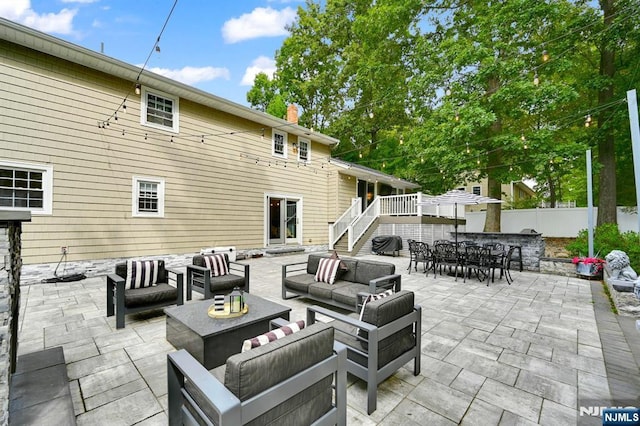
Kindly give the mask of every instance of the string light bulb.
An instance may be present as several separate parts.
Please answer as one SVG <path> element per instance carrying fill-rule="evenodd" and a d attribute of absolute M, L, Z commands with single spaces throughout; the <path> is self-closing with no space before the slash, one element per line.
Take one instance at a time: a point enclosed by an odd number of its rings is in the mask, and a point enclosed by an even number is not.
<path fill-rule="evenodd" d="M 470 149 L 468 141 L 466 144 L 466 153 L 468 154 L 470 153 Z"/>
<path fill-rule="evenodd" d="M 445 94 L 446 96 L 450 96 L 452 92 L 451 93 L 451 89 L 450 86 L 447 86 L 445 90 Z"/>
<path fill-rule="evenodd" d="M 204 144 L 204 135 L 202 135 L 201 139 L 201 143 Z"/>
<path fill-rule="evenodd" d="M 542 53 L 542 58 L 543 62 L 547 62 L 548 61 L 550 57 L 548 52 L 545 48 Z"/>
<path fill-rule="evenodd" d="M 118 121 L 117 112 L 118 111 L 114 112 L 114 120 L 117 121 Z"/>
<path fill-rule="evenodd" d="M 592 121 L 591 115 L 589 113 L 585 118 L 585 127 L 589 127 Z"/>
<path fill-rule="evenodd" d="M 523 143 L 523 148 L 526 149 L 528 148 L 527 141 L 526 142 L 526 137 L 522 133 L 521 139 Z"/>
<path fill-rule="evenodd" d="M 460 118 L 458 111 L 457 113 L 456 111 L 455 116 L 454 118 L 456 122 L 458 122 Z"/>
<path fill-rule="evenodd" d="M 374 112 L 372 111 L 370 112 L 369 113 L 369 118 L 373 119 L 374 117 Z"/>
<path fill-rule="evenodd" d="M 174 144 L 174 141 L 173 136 L 172 134 L 170 141 L 171 144 Z"/>
<path fill-rule="evenodd" d="M 404 144 L 403 136 L 401 135 L 400 137 L 399 144 L 402 145 Z"/>
<path fill-rule="evenodd" d="M 135 86 L 135 93 L 136 95 L 140 95 L 141 93 L 141 87 L 140 83 L 136 83 Z"/>
<path fill-rule="evenodd" d="M 126 101 L 123 101 L 122 110 L 125 115 L 127 112 L 127 110 Z"/>
<path fill-rule="evenodd" d="M 539 85 L 539 77 L 537 72 L 535 72 L 533 82 L 534 85 L 537 86 Z"/>
<path fill-rule="evenodd" d="M 363 157 L 363 155 L 361 151 L 359 153 L 359 158 L 362 159 Z"/>

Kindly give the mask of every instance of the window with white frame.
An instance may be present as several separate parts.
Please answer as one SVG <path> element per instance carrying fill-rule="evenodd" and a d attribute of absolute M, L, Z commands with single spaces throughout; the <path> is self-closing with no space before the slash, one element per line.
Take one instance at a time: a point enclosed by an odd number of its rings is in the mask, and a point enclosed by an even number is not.
<path fill-rule="evenodd" d="M 298 160 L 302 162 L 308 163 L 311 159 L 310 157 L 311 153 L 310 148 L 310 141 L 306 139 L 300 138 L 298 140 Z"/>
<path fill-rule="evenodd" d="M 161 129 L 175 132 L 179 132 L 179 103 L 178 98 L 156 91 L 145 89 L 142 95 L 142 103 L 141 124 Z"/>
<path fill-rule="evenodd" d="M 272 150 L 272 154 L 275 156 L 286 157 L 286 150 L 287 138 L 287 134 L 279 131 L 273 130 L 272 135 L 272 142 L 273 140 L 272 146 L 273 146 Z"/>
<path fill-rule="evenodd" d="M 472 193 L 479 196 L 481 195 L 481 187 L 479 186 L 473 186 L 472 189 Z"/>
<path fill-rule="evenodd" d="M 132 201 L 132 216 L 137 217 L 164 217 L 164 192 L 165 184 L 164 179 L 158 178 L 133 176 Z"/>
<path fill-rule="evenodd" d="M 0 161 L 0 210 L 29 210 L 32 214 L 37 215 L 52 214 L 53 174 L 53 167 L 50 165 L 38 165 L 14 162 Z"/>

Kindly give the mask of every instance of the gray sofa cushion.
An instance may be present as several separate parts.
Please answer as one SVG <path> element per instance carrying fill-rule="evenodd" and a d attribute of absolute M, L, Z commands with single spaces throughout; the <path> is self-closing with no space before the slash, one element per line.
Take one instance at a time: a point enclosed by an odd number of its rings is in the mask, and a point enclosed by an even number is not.
<path fill-rule="evenodd" d="M 242 401 L 246 400 L 332 355 L 333 351 L 334 328 L 326 324 L 316 323 L 298 332 L 273 342 L 230 357 L 227 361 L 225 371 L 225 386 Z M 290 424 L 309 424 L 332 407 L 332 384 L 333 378 L 331 375 L 322 379 L 311 387 L 269 411 L 258 419 L 260 425 L 276 419 L 280 422 Z"/>
<path fill-rule="evenodd" d="M 124 297 L 124 303 L 127 308 L 132 308 L 142 306 L 149 306 L 150 304 L 175 302 L 178 296 L 178 292 L 177 288 L 165 283 L 154 286 L 134 289 L 125 290 Z"/>
<path fill-rule="evenodd" d="M 337 281 L 333 284 L 329 284 L 322 282 L 315 282 L 308 287 L 308 292 L 311 296 L 318 297 L 326 299 L 332 299 L 332 292 L 336 289 L 354 284 L 349 282 L 343 281 Z"/>
<path fill-rule="evenodd" d="M 366 304 L 362 320 L 365 322 L 381 327 L 399 318 L 412 312 L 414 307 L 414 293 L 410 291 L 401 291 L 395 294 Z M 415 346 L 415 338 L 412 327 L 408 326 L 393 335 L 386 338 L 379 342 L 378 361 L 378 368 L 383 366 L 403 353 Z M 360 330 L 358 334 L 367 337 L 367 332 Z M 362 346 L 366 351 L 367 347 L 366 342 L 362 342 Z"/>
<path fill-rule="evenodd" d="M 313 254 L 309 254 L 307 262 L 307 273 L 315 276 L 316 273 L 318 268 L 319 262 L 321 258 L 327 258 L 331 256 L 330 254 L 326 253 L 311 253 Z"/>
<path fill-rule="evenodd" d="M 245 281 L 245 277 L 233 274 L 228 274 L 215 277 L 215 279 L 212 278 L 210 285 L 210 289 L 212 293 L 223 291 L 228 292 L 232 291 L 236 287 L 240 288 L 244 287 Z M 202 288 L 201 282 L 194 280 L 192 286 Z"/>
<path fill-rule="evenodd" d="M 369 292 L 369 288 L 368 285 L 359 284 L 353 283 L 348 283 L 348 285 L 332 288 L 331 296 L 332 300 L 341 303 L 349 305 L 353 305 L 353 309 L 356 309 L 357 294 L 361 292 Z"/>
<path fill-rule="evenodd" d="M 359 260 L 357 264 L 354 283 L 355 282 L 363 284 L 368 284 L 373 279 L 388 275 L 395 274 L 395 265 L 390 263 Z"/>
<path fill-rule="evenodd" d="M 284 281 L 287 288 L 301 292 L 308 293 L 309 291 L 309 286 L 316 283 L 314 276 L 315 275 L 309 274 L 302 273 L 304 274 L 292 275 L 284 279 Z"/>
<path fill-rule="evenodd" d="M 348 258 L 344 257 L 346 258 L 341 258 L 343 263 L 347 268 L 348 270 L 339 272 L 338 280 L 339 279 L 347 281 L 355 282 L 355 279 L 357 264 L 360 261 L 352 258 Z"/>

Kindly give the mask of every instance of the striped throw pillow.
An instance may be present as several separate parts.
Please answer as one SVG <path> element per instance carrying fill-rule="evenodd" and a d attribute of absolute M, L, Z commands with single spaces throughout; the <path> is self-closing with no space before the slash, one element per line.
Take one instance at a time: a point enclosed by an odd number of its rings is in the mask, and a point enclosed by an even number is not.
<path fill-rule="evenodd" d="M 127 275 L 125 281 L 125 289 L 134 289 L 148 287 L 155 285 L 158 281 L 158 277 L 159 261 L 155 260 L 141 260 L 143 261 L 127 260 Z"/>
<path fill-rule="evenodd" d="M 330 284 L 334 284 L 338 270 L 340 267 L 341 259 L 321 258 L 319 262 L 318 268 L 314 279 L 318 282 L 324 282 Z"/>
<path fill-rule="evenodd" d="M 244 341 L 243 343 L 241 352 L 244 352 L 253 348 L 258 347 L 292 334 L 304 328 L 305 324 L 304 320 L 300 320 L 295 322 L 288 324 L 259 336 Z"/>
<path fill-rule="evenodd" d="M 223 254 L 212 254 L 210 255 L 205 255 L 204 259 L 207 269 L 211 270 L 211 275 L 215 277 L 216 276 L 221 276 L 229 274 L 227 262 Z"/>

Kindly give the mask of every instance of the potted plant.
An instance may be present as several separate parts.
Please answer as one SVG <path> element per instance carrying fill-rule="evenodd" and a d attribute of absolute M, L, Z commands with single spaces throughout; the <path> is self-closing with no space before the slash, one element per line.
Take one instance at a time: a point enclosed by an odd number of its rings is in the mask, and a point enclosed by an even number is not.
<path fill-rule="evenodd" d="M 576 273 L 579 277 L 594 278 L 601 279 L 604 266 L 605 260 L 597 257 L 574 257 L 571 262 L 576 265 Z"/>

